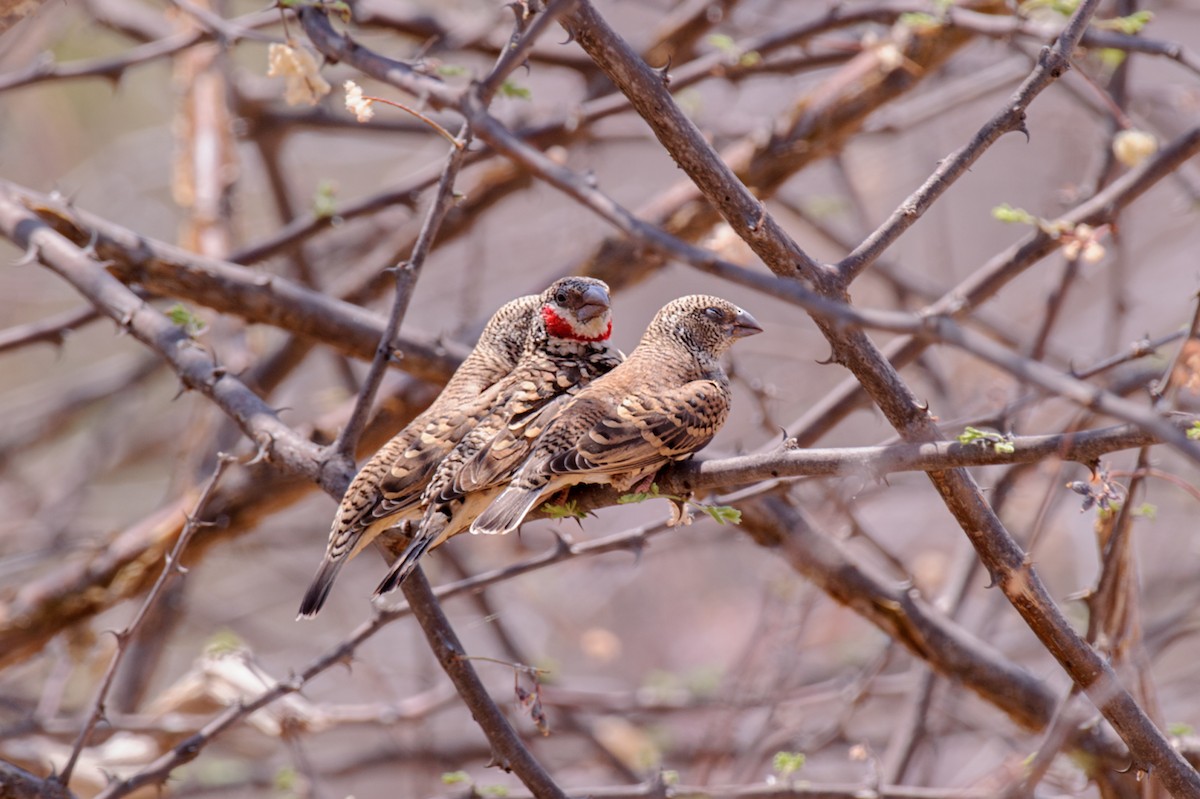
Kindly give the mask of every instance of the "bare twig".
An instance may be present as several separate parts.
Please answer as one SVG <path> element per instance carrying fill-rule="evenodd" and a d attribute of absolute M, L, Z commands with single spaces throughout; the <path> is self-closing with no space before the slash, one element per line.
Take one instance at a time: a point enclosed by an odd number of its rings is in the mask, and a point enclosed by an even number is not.
<path fill-rule="evenodd" d="M 514 772 L 534 795 L 548 799 L 565 799 L 565 795 L 528 749 L 488 694 L 442 610 L 422 571 L 419 567 L 402 586 L 405 596 L 425 635 L 427 641 L 443 669 L 455 685 L 463 701 L 486 736 L 492 748 L 494 761 L 504 770 Z"/>
<path fill-rule="evenodd" d="M 182 530 L 165 562 L 163 569 L 134 617 L 124 630 L 116 633 L 117 647 L 101 680 L 87 717 L 62 770 L 55 778 L 60 785 L 67 786 L 82 750 L 86 747 L 95 727 L 104 716 L 107 696 L 131 640 L 154 606 L 170 579 L 176 575 L 183 575 L 186 571 L 180 563 L 181 556 L 196 530 L 204 523 L 201 518 L 223 474 L 234 459 L 224 454 L 218 456 L 217 464 L 211 476 L 201 490 Z"/>
<path fill-rule="evenodd" d="M 943 159 L 924 184 L 905 200 L 880 227 L 835 266 L 847 284 L 872 263 L 910 226 L 1005 133 L 1019 131 L 1028 134 L 1025 128 L 1025 111 L 1036 97 L 1070 68 L 1070 57 L 1100 0 L 1083 0 L 1053 46 L 1043 49 L 1037 66 L 1000 111 L 985 123 L 968 143 Z"/>
<path fill-rule="evenodd" d="M 4 760 L 0 760 L 0 795 L 7 799 L 75 799 L 75 795 L 68 790 L 54 777 L 40 778 Z M 3 17 L 0 15 L 0 31 L 3 27 Z"/>
<path fill-rule="evenodd" d="M 136 284 L 158 294 L 178 297 L 243 317 L 246 321 L 273 325 L 331 345 L 349 355 L 368 359 L 376 350 L 386 322 L 378 314 L 327 296 L 282 277 L 264 274 L 233 263 L 197 255 L 153 239 L 18 186 L 0 181 L 0 191 L 16 198 L 82 249 L 90 247 L 102 258 L 108 260 L 107 269 L 129 284 Z M 413 336 L 399 336 L 395 346 L 405 353 L 404 368 L 419 378 L 445 382 L 466 353 L 464 349 Z"/>
<path fill-rule="evenodd" d="M 87 306 L 52 317 L 5 330 L 0 332 L 0 352 L 16 349 L 34 343 L 46 342 L 56 345 L 61 345 L 68 332 L 76 329 L 98 318 L 100 313 L 92 306 Z"/>

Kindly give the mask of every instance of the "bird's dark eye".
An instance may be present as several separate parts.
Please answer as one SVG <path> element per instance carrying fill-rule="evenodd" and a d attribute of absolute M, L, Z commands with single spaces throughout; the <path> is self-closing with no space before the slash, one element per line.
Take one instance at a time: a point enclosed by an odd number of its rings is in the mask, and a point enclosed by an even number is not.
<path fill-rule="evenodd" d="M 713 307 L 708 307 L 703 312 L 710 318 L 714 320 L 720 321 L 724 315 L 720 309 Z"/>
<path fill-rule="evenodd" d="M 555 302 L 561 305 L 566 303 L 568 296 L 566 289 L 559 289 L 555 295 Z"/>

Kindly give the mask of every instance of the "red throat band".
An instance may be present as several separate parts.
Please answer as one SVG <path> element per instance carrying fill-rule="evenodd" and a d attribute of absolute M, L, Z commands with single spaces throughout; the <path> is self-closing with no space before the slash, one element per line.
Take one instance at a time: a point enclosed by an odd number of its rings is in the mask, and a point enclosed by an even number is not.
<path fill-rule="evenodd" d="M 611 318 L 602 333 L 594 336 L 586 336 L 579 333 L 550 306 L 545 304 L 542 308 L 542 315 L 548 335 L 557 338 L 585 342 L 594 342 L 607 340 L 611 333 L 612 325 Z"/>

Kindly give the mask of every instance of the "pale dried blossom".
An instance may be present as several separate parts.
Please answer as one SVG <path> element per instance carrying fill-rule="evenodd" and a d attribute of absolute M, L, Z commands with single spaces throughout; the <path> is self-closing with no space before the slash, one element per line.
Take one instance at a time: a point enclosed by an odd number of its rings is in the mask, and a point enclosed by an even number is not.
<path fill-rule="evenodd" d="M 286 81 L 285 100 L 288 105 L 315 105 L 319 99 L 331 91 L 331 86 L 320 74 L 316 60 L 306 49 L 293 47 L 287 44 L 272 43 L 269 47 L 268 56 L 269 67 L 267 73 L 268 77 L 284 77 Z"/>
<path fill-rule="evenodd" d="M 374 113 L 371 100 L 364 97 L 362 88 L 353 81 L 347 80 L 343 85 L 346 94 L 345 103 L 347 109 L 354 114 L 358 123 L 365 123 L 373 119 Z"/>
<path fill-rule="evenodd" d="M 1064 243 L 1062 248 L 1064 257 L 1070 260 L 1080 259 L 1089 264 L 1094 264 L 1102 260 L 1106 253 L 1105 248 L 1099 243 L 1099 238 L 1106 229 L 1105 225 L 1097 229 L 1085 224 L 1078 224 L 1072 231 L 1062 234 L 1061 239 Z"/>
<path fill-rule="evenodd" d="M 1158 141 L 1154 135 L 1145 131 L 1133 129 L 1119 131 L 1113 139 L 1112 148 L 1116 159 L 1124 165 L 1131 168 L 1138 166 L 1148 158 L 1156 153 L 1158 149 Z"/>

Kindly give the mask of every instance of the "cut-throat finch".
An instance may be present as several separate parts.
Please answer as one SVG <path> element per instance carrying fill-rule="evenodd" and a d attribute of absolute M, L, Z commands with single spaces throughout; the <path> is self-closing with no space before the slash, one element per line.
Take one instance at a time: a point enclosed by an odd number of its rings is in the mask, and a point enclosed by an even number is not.
<path fill-rule="evenodd" d="M 722 298 L 694 294 L 667 303 L 653 319 L 638 345 L 624 362 L 565 401 L 539 435 L 509 484 L 471 524 L 472 533 L 502 534 L 516 529 L 531 510 L 562 488 L 581 483 L 608 483 L 624 491 L 670 462 L 684 460 L 709 443 L 728 417 L 730 406 L 730 382 L 718 358 L 737 340 L 763 331 L 752 315 Z"/>
<path fill-rule="evenodd" d="M 376 595 L 392 591 L 411 573 L 424 553 L 465 529 L 523 461 L 552 407 L 620 364 L 621 356 L 607 345 L 612 326 L 607 286 L 596 279 L 573 277 L 557 281 L 542 296 L 541 310 L 532 321 L 524 350 L 512 372 L 497 383 L 488 408 L 481 414 L 477 423 L 436 469 L 422 499 L 425 509 L 421 522 L 409 545 L 376 590 Z"/>

